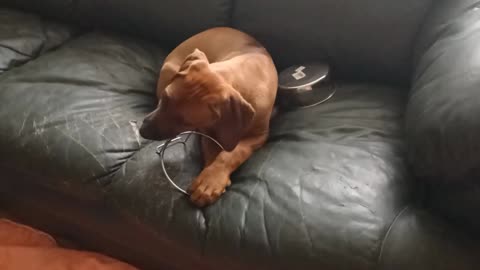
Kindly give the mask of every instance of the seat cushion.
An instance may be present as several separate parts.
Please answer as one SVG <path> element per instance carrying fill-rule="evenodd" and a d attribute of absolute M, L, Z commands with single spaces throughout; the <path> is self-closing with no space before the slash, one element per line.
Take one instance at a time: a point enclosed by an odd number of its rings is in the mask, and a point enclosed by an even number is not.
<path fill-rule="evenodd" d="M 400 253 L 413 247 L 422 252 L 422 258 L 431 258 L 438 254 L 464 254 L 438 269 L 453 269 L 460 264 L 464 270 L 476 264 L 477 246 L 466 245 L 436 220 L 413 207 L 411 178 L 405 164 L 405 149 L 403 133 L 403 116 L 406 98 L 404 90 L 371 84 L 339 83 L 335 97 L 327 103 L 311 108 L 280 113 L 272 122 L 269 142 L 241 167 L 232 177 L 233 185 L 217 203 L 205 209 L 196 209 L 167 182 L 160 168 L 160 161 L 155 151 L 159 142 L 146 141 L 139 137 L 136 123 L 155 106 L 155 85 L 160 65 L 166 52 L 149 43 L 140 40 L 97 32 L 84 35 L 54 51 L 0 76 L 0 99 L 5 105 L 0 107 L 0 168 L 2 172 L 0 184 L 0 203 L 11 206 L 17 213 L 57 234 L 75 238 L 84 245 L 139 265 L 145 269 L 389 269 L 393 265 L 412 266 L 416 269 L 429 269 L 429 260 L 409 260 Z M 167 167 L 175 178 L 185 183 L 192 179 L 191 169 L 199 169 L 199 162 L 192 158 L 182 159 L 181 147 L 170 151 Z M 436 249 L 422 249 L 421 243 Z M 175 169 L 183 167 L 186 173 L 179 173 Z"/>
<path fill-rule="evenodd" d="M 327 104 L 307 109 L 282 113 L 273 121 L 270 141 L 239 169 L 232 177 L 233 185 L 225 195 L 214 205 L 203 210 L 194 208 L 183 195 L 175 192 L 162 175 L 159 160 L 155 153 L 155 144 L 141 150 L 131 159 L 123 165 L 122 174 L 117 174 L 108 189 L 119 209 L 126 209 L 138 219 L 154 228 L 157 232 L 183 246 L 183 255 L 208 269 L 246 269 L 373 269 L 377 262 L 383 238 L 396 215 L 411 201 L 410 178 L 405 165 L 402 120 L 404 105 L 404 94 L 397 89 L 365 84 L 340 84 L 333 100 Z"/>
<path fill-rule="evenodd" d="M 95 239 L 87 243 L 91 246 L 101 246 L 99 239 L 113 239 L 122 242 L 130 255 L 141 249 L 143 258 L 162 257 L 170 266 L 182 269 L 246 269 L 290 269 L 294 267 L 305 269 L 372 269 L 376 266 L 384 237 L 398 213 L 411 202 L 410 177 L 404 161 L 403 118 L 405 103 L 405 90 L 370 84 L 338 83 L 335 97 L 326 104 L 306 109 L 281 113 L 273 120 L 270 141 L 239 169 L 232 177 L 234 184 L 218 203 L 206 209 L 195 209 L 184 196 L 173 190 L 163 175 L 155 148 L 157 144 L 140 138 L 135 123 L 155 106 L 155 85 L 160 64 L 165 52 L 150 44 L 138 40 L 101 33 L 90 33 L 66 44 L 56 51 L 41 57 L 0 77 L 0 99 L 12 105 L 0 107 L 0 146 L 5 154 L 0 157 L 0 166 L 4 171 L 21 173 L 26 186 L 20 203 L 31 203 L 34 208 L 57 197 L 63 199 L 43 210 L 56 213 L 55 227 L 60 223 L 82 223 L 80 228 L 94 230 Z M 151 237 L 142 242 L 135 241 L 137 231 L 124 228 L 122 224 L 139 224 L 148 231 Z M 103 228 L 92 224 L 120 212 L 125 221 L 109 220 Z M 16 185 L 21 179 L 10 177 L 2 183 Z M 82 231 L 70 226 L 71 234 L 82 237 Z M 175 159 L 168 164 L 169 168 L 179 165 L 183 159 Z M 50 195 L 41 197 L 36 189 L 48 190 Z M 185 167 L 199 167 L 193 159 Z M 65 208 L 63 203 L 78 206 Z"/>
<path fill-rule="evenodd" d="M 64 24 L 60 24 L 45 20 L 36 15 L 28 14 L 22 12 L 4 8 L 0 8 L 0 74 L 12 68 L 20 65 L 31 60 L 48 51 L 59 46 L 71 37 L 74 32 L 73 28 Z"/>
<path fill-rule="evenodd" d="M 159 66 L 165 54 L 152 45 L 128 38 L 117 37 L 100 33 L 90 33 L 66 44 L 56 51 L 11 71 L 0 77 L 2 88 L 0 99 L 8 104 L 0 107 L 0 114 L 3 120 L 0 129 L 0 138 L 2 150 L 7 154 L 1 161 L 14 167 L 27 168 L 32 172 L 38 172 L 42 178 L 47 179 L 42 184 L 62 185 L 65 191 L 70 190 L 79 196 L 89 196 L 95 193 L 84 192 L 91 183 L 97 188 L 108 183 L 111 175 L 145 142 L 138 134 L 135 121 L 142 119 L 155 102 L 155 88 Z"/>

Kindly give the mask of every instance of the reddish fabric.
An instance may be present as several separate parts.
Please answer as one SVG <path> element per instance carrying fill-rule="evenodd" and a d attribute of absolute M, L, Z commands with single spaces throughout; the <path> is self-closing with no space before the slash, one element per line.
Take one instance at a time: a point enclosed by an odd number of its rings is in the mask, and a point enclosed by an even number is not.
<path fill-rule="evenodd" d="M 65 249 L 58 246 L 55 240 L 49 235 L 29 227 L 4 219 L 0 219 L 0 270 L 40 270 L 38 269 L 58 270 L 138 270 L 136 268 L 124 263 L 100 254 L 96 253 Z"/>

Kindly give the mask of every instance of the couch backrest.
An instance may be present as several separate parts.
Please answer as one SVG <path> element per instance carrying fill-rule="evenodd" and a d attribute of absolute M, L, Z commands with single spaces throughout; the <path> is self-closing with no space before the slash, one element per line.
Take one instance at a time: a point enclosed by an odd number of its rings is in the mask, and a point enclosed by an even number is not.
<path fill-rule="evenodd" d="M 233 16 L 233 26 L 252 34 L 265 44 L 274 56 L 277 66 L 281 67 L 303 61 L 327 60 L 334 68 L 333 75 L 337 74 L 343 77 L 363 79 L 373 79 L 391 82 L 410 83 L 412 53 L 414 40 L 432 0 L 248 0 L 235 1 Z"/>
<path fill-rule="evenodd" d="M 5 3 L 9 6 L 36 12 L 60 19 L 82 24 L 87 26 L 94 25 L 132 33 L 175 44 L 192 35 L 205 29 L 216 26 L 224 26 L 228 24 L 231 12 L 231 0 L 0 0 L 0 4 Z"/>
<path fill-rule="evenodd" d="M 412 69 L 412 54 L 415 37 L 433 0 L 41 0 L 0 0 L 0 4 L 4 3 L 81 23 L 112 27 L 119 30 L 126 30 L 130 33 L 140 34 L 162 41 L 168 41 L 172 47 L 189 36 L 213 26 L 231 25 L 252 34 L 264 44 L 272 54 L 279 69 L 291 64 L 307 61 L 326 60 L 334 67 L 333 75 L 355 79 L 409 83 Z"/>

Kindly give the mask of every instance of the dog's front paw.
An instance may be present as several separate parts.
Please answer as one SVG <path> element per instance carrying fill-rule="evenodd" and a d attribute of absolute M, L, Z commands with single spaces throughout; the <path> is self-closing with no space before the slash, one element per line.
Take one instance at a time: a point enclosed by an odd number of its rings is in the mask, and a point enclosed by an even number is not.
<path fill-rule="evenodd" d="M 215 171 L 207 168 L 208 169 L 203 170 L 200 174 L 195 180 L 190 187 L 188 191 L 190 195 L 191 200 L 196 206 L 201 207 L 207 206 L 213 204 L 225 191 L 228 186 L 230 186 L 231 182 L 228 174 L 223 173 L 219 171 Z"/>

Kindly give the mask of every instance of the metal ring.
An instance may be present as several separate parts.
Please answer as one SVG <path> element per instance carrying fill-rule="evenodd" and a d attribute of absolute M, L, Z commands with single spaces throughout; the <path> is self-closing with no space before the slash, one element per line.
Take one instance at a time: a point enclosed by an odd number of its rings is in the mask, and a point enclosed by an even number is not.
<path fill-rule="evenodd" d="M 187 131 L 181 133 L 174 138 L 168 140 L 164 143 L 158 146 L 156 152 L 159 156 L 160 154 L 162 169 L 164 174 L 167 179 L 172 185 L 176 190 L 186 195 L 189 195 L 189 193 L 177 185 L 171 178 L 167 173 L 164 161 L 164 154 L 166 149 L 170 146 L 180 143 L 186 146 L 186 144 L 192 134 L 199 135 L 206 138 L 210 139 L 212 141 L 223 150 L 224 150 L 223 146 L 216 140 L 210 136 L 206 134 L 195 131 Z M 182 140 L 181 142 L 181 136 L 183 136 L 184 135 L 188 135 L 183 142 Z"/>

